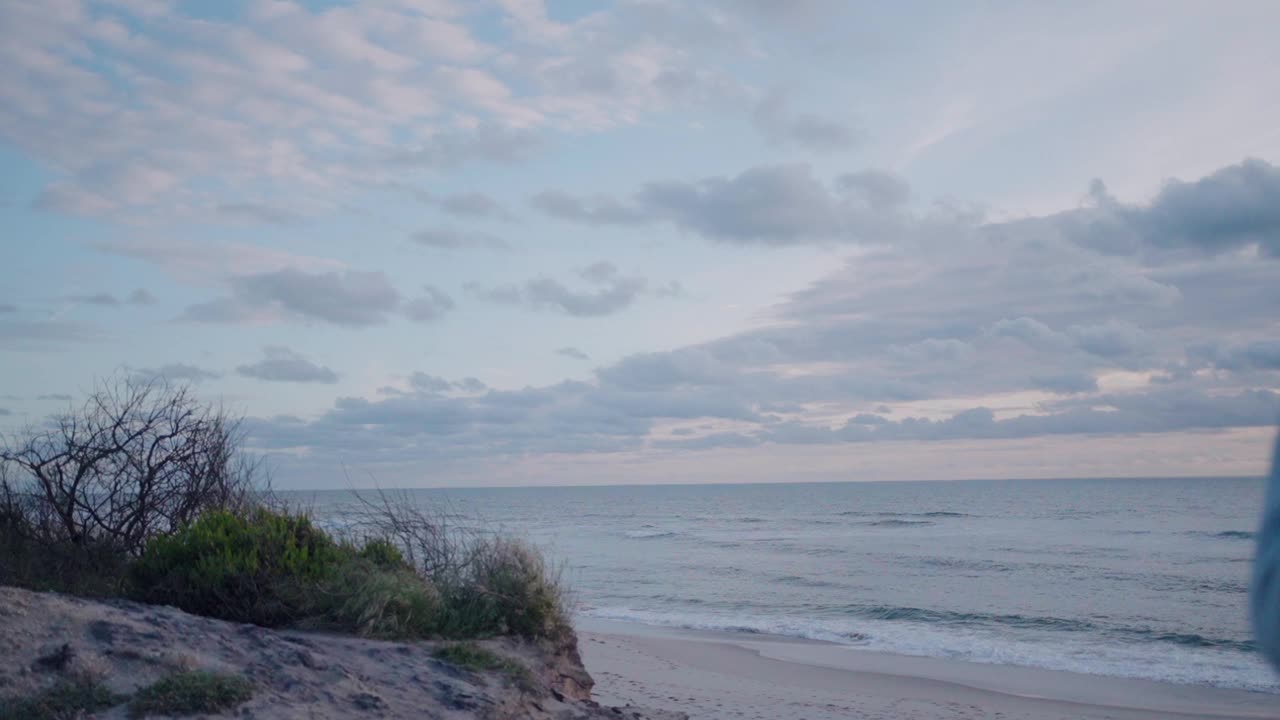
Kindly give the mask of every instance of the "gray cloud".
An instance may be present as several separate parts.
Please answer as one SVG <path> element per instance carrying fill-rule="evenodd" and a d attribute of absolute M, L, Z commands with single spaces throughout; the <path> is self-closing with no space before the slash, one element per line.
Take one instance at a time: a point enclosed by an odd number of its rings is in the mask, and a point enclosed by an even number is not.
<path fill-rule="evenodd" d="M 120 302 L 113 294 L 103 292 L 98 293 L 74 295 L 68 296 L 68 300 L 79 303 L 110 307 L 118 306 Z"/>
<path fill-rule="evenodd" d="M 465 192 L 442 195 L 437 195 L 428 191 L 401 185 L 421 202 L 452 216 L 463 218 L 509 221 L 513 219 L 512 214 L 498 201 L 489 195 L 481 192 Z"/>
<path fill-rule="evenodd" d="M 68 343 L 96 341 L 103 338 L 101 330 L 95 326 L 71 321 L 51 319 L 39 321 L 0 320 L 0 348 L 34 351 L 52 351 L 64 349 Z"/>
<path fill-rule="evenodd" d="M 141 305 L 155 304 L 157 300 L 148 290 L 137 288 L 122 300 L 109 292 L 69 295 L 66 299 L 73 302 L 109 307 L 116 307 L 122 304 Z"/>
<path fill-rule="evenodd" d="M 546 191 L 531 198 L 534 206 L 553 217 L 593 225 L 639 225 L 664 222 L 715 241 L 742 244 L 785 245 L 827 241 L 884 242 L 891 235 L 900 235 L 918 220 L 907 215 L 901 206 L 910 195 L 905 183 L 890 174 L 871 172 L 844 175 L 830 188 L 817 179 L 806 164 L 757 166 L 732 177 L 711 177 L 696 181 L 667 181 L 647 183 L 626 202 L 605 196 L 579 197 L 560 191 Z"/>
<path fill-rule="evenodd" d="M 1071 394 L 1091 392 L 1096 392 L 1099 388 L 1096 378 L 1088 373 L 1064 373 L 1066 374 L 1030 376 L 1029 381 L 1030 388 L 1061 394 Z"/>
<path fill-rule="evenodd" d="M 245 321 L 264 311 L 282 312 L 304 319 L 317 320 L 343 326 L 357 327 L 383 323 L 400 304 L 400 296 L 383 272 L 346 271 L 314 274 L 292 269 L 274 271 L 233 277 L 230 281 L 232 297 L 189 306 L 180 319 L 203 322 L 235 323 Z"/>
<path fill-rule="evenodd" d="M 654 218 L 643 210 L 625 204 L 607 196 L 577 197 L 562 191 L 551 190 L 539 193 L 530 199 L 534 207 L 551 216 L 566 220 L 592 225 L 639 225 L 652 222 Z"/>
<path fill-rule="evenodd" d="M 56 393 L 50 394 L 42 394 L 37 396 L 37 400 L 49 400 L 54 401 L 69 402 L 73 400 L 72 396 L 68 394 Z"/>
<path fill-rule="evenodd" d="M 779 145 L 794 145 L 816 152 L 826 152 L 849 149 L 858 142 L 858 134 L 846 124 L 807 113 L 791 113 L 785 95 L 775 92 L 761 99 L 756 105 L 752 114 L 754 124 L 768 142 Z"/>
<path fill-rule="evenodd" d="M 1210 255 L 1256 244 L 1265 256 L 1280 257 L 1280 168 L 1260 159 L 1248 159 L 1237 165 L 1229 166 L 1194 182 L 1171 181 L 1146 205 L 1125 205 L 1110 196 L 1101 181 L 1095 180 L 1090 192 L 1094 207 L 1062 213 L 1056 219 L 1063 233 L 1080 244 L 1109 253 L 1133 254 L 1145 251 L 1151 261 L 1155 251 L 1193 250 Z"/>
<path fill-rule="evenodd" d="M 1189 351 L 1190 358 L 1207 365 L 1230 371 L 1265 370 L 1280 370 L 1280 340 L 1259 340 L 1240 344 L 1211 343 L 1192 347 Z"/>
<path fill-rule="evenodd" d="M 1080 325 L 1070 328 L 1069 334 L 1081 350 L 1101 356 L 1111 358 L 1129 355 L 1148 347 L 1149 340 L 1143 331 L 1131 323 L 1121 320 L 1112 320 L 1098 325 Z"/>
<path fill-rule="evenodd" d="M 1280 169 L 1262 160 L 1251 159 L 1234 166 L 1224 168 L 1202 179 L 1192 182 L 1171 181 L 1146 208 L 1121 210 L 1121 216 L 1139 228 L 1147 242 L 1163 246 L 1187 245 L 1215 251 L 1257 242 L 1270 255 L 1280 255 Z"/>
<path fill-rule="evenodd" d="M 286 209 L 258 203 L 221 203 L 215 207 L 215 214 L 227 219 L 248 221 L 274 225 L 290 225 L 302 223 L 302 217 L 296 213 Z"/>
<path fill-rule="evenodd" d="M 485 392 L 488 388 L 483 382 L 473 377 L 468 377 L 461 380 L 452 381 L 426 373 L 418 371 L 411 374 L 408 380 L 413 392 L 435 394 L 454 392 L 459 392 L 472 394 Z M 399 392 L 391 394 L 404 394 Z"/>
<path fill-rule="evenodd" d="M 338 382 L 338 375 L 329 368 L 315 364 L 300 354 L 286 347 L 278 346 L 268 346 L 263 349 L 265 357 L 256 363 L 238 366 L 235 371 L 242 376 L 261 380 L 279 382 L 309 382 L 331 384 Z"/>
<path fill-rule="evenodd" d="M 556 354 L 576 360 L 587 361 L 590 359 L 589 355 L 576 347 L 566 346 L 555 350 Z"/>
<path fill-rule="evenodd" d="M 472 130 L 440 132 L 416 147 L 394 151 L 383 156 L 382 160 L 390 165 L 415 167 L 419 166 L 446 169 L 453 168 L 468 162 L 479 160 L 496 163 L 510 163 L 522 160 L 529 156 L 541 143 L 537 135 L 529 131 L 519 130 L 488 124 Z"/>
<path fill-rule="evenodd" d="M 860 198 L 865 205 L 876 210 L 887 210 L 905 204 L 911 197 L 910 187 L 901 177 L 882 171 L 868 170 L 841 175 L 836 180 L 836 186 L 845 193 L 852 194 Z"/>
<path fill-rule="evenodd" d="M 11 410 L 0 406 L 0 416 L 9 416 L 13 414 Z"/>
<path fill-rule="evenodd" d="M 151 305 L 158 302 L 157 298 L 148 291 L 142 288 L 137 288 L 125 299 L 125 302 L 135 305 Z"/>
<path fill-rule="evenodd" d="M 486 289 L 473 284 L 467 288 L 482 299 L 505 304 L 523 304 L 534 308 L 556 311 L 577 317 L 595 317 L 613 314 L 627 308 L 645 291 L 648 284 L 646 278 L 622 275 L 612 263 L 598 262 L 577 272 L 580 278 L 597 289 L 573 290 L 554 278 L 543 276 L 529 280 L 522 286 L 504 286 Z"/>
<path fill-rule="evenodd" d="M 1033 348 L 1043 350 L 1057 350 L 1064 349 L 1069 344 L 1064 336 L 1038 320 L 1024 316 L 1017 318 L 1004 318 L 996 322 L 990 329 L 990 334 L 997 337 L 1006 337 L 1018 339 Z"/>
<path fill-rule="evenodd" d="M 509 249 L 509 245 L 501 238 L 489 233 L 474 231 L 466 231 L 448 228 L 424 229 L 414 233 L 410 237 L 414 242 L 428 247 L 443 249 L 463 249 L 476 248 L 494 250 L 504 250 Z"/>
<path fill-rule="evenodd" d="M 220 378 L 221 374 L 195 366 L 183 363 L 173 363 L 154 368 L 144 368 L 134 371 L 135 376 L 143 378 L 160 378 L 170 381 L 196 383 Z"/>
<path fill-rule="evenodd" d="M 425 294 L 406 303 L 405 308 L 405 315 L 415 322 L 429 322 L 439 319 L 455 307 L 455 303 L 449 295 L 435 287 L 427 284 L 423 289 Z"/>
<path fill-rule="evenodd" d="M 510 220 L 511 216 L 500 203 L 488 195 L 480 192 L 468 192 L 447 195 L 439 199 L 438 205 L 440 209 L 449 214 L 461 217 L 468 217 Z"/>
<path fill-rule="evenodd" d="M 674 224 L 713 239 L 748 243 L 785 244 L 800 240 L 827 239 L 839 233 L 840 221 L 835 198 L 813 175 L 807 165 L 781 165 L 752 168 L 733 178 L 709 178 L 696 183 L 672 181 L 648 184 L 639 194 L 641 204 Z"/>
<path fill-rule="evenodd" d="M 18 308 L 14 305 L 5 303 L 0 303 L 0 314 L 4 314 L 17 312 Z"/>

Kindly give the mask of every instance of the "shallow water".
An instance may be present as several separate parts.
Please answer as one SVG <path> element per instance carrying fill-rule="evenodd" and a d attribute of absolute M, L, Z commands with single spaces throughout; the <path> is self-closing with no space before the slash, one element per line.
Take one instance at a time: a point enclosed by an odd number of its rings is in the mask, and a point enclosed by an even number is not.
<path fill-rule="evenodd" d="M 589 616 L 674 626 L 786 634 L 900 653 L 1280 692 L 1280 684 L 1255 651 L 1248 628 L 1246 602 L 1253 533 L 1263 493 L 1262 479 L 1124 479 L 1086 480 L 418 490 L 411 497 L 528 537 L 564 561 L 580 612 Z M 344 492 L 305 494 L 318 515 L 338 523 L 352 499 Z"/>

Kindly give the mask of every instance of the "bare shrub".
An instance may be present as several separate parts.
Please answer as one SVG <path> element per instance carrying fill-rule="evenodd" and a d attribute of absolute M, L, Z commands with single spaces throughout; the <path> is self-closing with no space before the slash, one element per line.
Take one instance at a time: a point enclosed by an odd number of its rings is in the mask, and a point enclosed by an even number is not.
<path fill-rule="evenodd" d="M 171 533 L 211 509 L 242 511 L 255 503 L 261 466 L 238 450 L 241 433 L 238 420 L 220 409 L 199 403 L 188 387 L 171 385 L 162 379 L 120 378 L 102 384 L 78 411 L 66 413 L 27 430 L 21 437 L 0 442 L 0 541 L 8 545 L 13 565 L 23 561 L 14 551 L 28 551 L 27 557 L 37 564 L 52 556 L 55 565 L 95 564 L 104 557 L 115 558 L 117 565 L 140 554 L 150 538 Z M 78 574 L 78 568 L 66 567 L 67 572 Z"/>
<path fill-rule="evenodd" d="M 422 509 L 408 494 L 377 491 L 372 494 L 354 493 L 359 504 L 345 513 L 347 541 L 363 544 L 373 540 L 390 542 L 401 550 L 406 562 L 440 592 L 442 607 L 438 627 L 441 634 L 455 638 L 512 634 L 524 636 L 556 638 L 569 628 L 568 600 L 559 569 L 550 566 L 540 551 L 527 543 L 481 529 L 465 517 L 437 509 Z"/>

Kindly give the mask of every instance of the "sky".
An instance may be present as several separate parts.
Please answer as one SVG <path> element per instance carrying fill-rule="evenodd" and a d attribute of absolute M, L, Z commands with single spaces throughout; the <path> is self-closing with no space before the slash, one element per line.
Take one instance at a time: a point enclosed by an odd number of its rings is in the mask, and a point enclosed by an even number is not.
<path fill-rule="evenodd" d="M 883 3 L 810 0 L 474 0 L 227 0 L 5 0 L 0 10 L 0 214 L 0 432 L 11 438 L 76 405 L 101 382 L 133 377 L 191 384 L 200 397 L 244 416 L 245 448 L 268 458 L 278 487 L 299 488 L 1082 477 L 1262 475 L 1280 414 L 1280 48 L 1280 4 L 1267 2 Z"/>

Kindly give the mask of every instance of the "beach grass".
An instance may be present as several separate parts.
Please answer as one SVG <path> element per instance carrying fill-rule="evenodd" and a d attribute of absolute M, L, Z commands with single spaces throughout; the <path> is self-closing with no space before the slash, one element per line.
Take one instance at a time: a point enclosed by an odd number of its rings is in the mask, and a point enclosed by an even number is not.
<path fill-rule="evenodd" d="M 114 693 L 100 683 L 64 681 L 32 696 L 0 700 L 0 720 L 70 720 L 111 708 L 124 702 L 126 697 Z"/>
<path fill-rule="evenodd" d="M 253 693 L 253 686 L 250 681 L 238 675 L 200 671 L 191 671 L 170 675 L 136 693 L 130 701 L 128 707 L 128 714 L 133 720 L 155 715 L 184 716 L 202 714 L 217 713 L 234 708 L 250 699 Z"/>
<path fill-rule="evenodd" d="M 504 657 L 471 642 L 464 642 L 442 646 L 433 653 L 434 657 L 455 666 L 478 672 L 499 670 L 517 687 L 526 692 L 531 692 L 536 685 L 533 675 L 526 666 L 515 660 Z"/>

